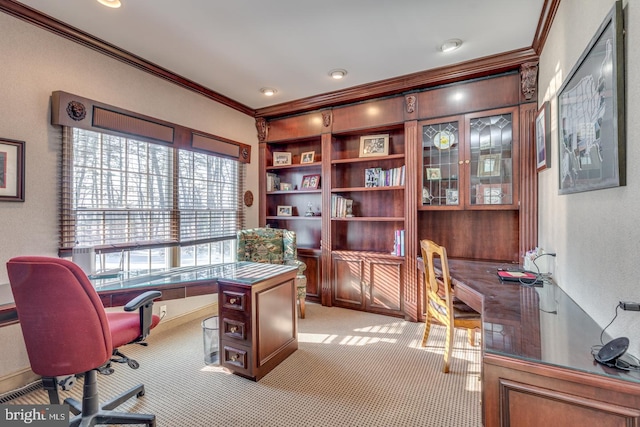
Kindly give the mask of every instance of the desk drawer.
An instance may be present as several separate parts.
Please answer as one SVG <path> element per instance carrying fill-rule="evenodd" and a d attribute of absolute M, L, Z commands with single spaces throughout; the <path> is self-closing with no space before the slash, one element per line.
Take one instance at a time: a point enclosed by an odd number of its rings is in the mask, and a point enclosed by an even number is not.
<path fill-rule="evenodd" d="M 251 375 L 251 354 L 250 349 L 243 346 L 239 346 L 228 342 L 222 341 L 222 346 L 221 362 L 223 366 L 227 366 L 234 371 L 246 375 Z"/>
<path fill-rule="evenodd" d="M 250 311 L 250 297 L 249 293 L 240 289 L 225 289 L 227 288 L 221 290 L 221 304 L 224 309 L 234 310 L 236 311 L 243 312 L 248 314 Z"/>
<path fill-rule="evenodd" d="M 221 330 L 223 338 L 230 338 L 238 340 L 246 341 L 250 331 L 250 325 L 243 320 L 232 318 L 236 316 L 226 316 L 232 313 L 223 313 L 222 318 Z"/>

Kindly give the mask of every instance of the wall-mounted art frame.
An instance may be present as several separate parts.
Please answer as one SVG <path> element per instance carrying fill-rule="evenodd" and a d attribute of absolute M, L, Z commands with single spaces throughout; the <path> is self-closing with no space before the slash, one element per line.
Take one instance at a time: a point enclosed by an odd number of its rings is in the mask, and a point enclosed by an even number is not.
<path fill-rule="evenodd" d="M 319 188 L 320 181 L 320 177 L 319 173 L 314 175 L 307 175 L 303 176 L 301 185 L 301 189 L 304 190 L 314 190 Z"/>
<path fill-rule="evenodd" d="M 375 157 L 384 156 L 388 155 L 389 149 L 389 134 L 379 134 L 377 135 L 372 135 L 364 136 L 360 137 L 360 144 L 359 157 Z"/>
<path fill-rule="evenodd" d="M 278 205 L 277 208 L 277 216 L 292 216 L 292 206 L 282 205 Z"/>
<path fill-rule="evenodd" d="M 300 165 L 301 164 L 310 164 L 314 163 L 315 153 L 315 151 L 308 151 L 310 152 L 305 152 L 301 153 Z"/>
<path fill-rule="evenodd" d="M 441 173 L 440 168 L 426 168 L 426 176 L 427 180 L 440 180 L 441 178 Z"/>
<path fill-rule="evenodd" d="M 280 166 L 291 165 L 292 163 L 292 156 L 290 152 L 273 152 L 273 165 L 276 166 Z"/>
<path fill-rule="evenodd" d="M 0 201 L 15 201 L 24 202 L 25 173 L 25 167 L 24 142 L 0 138 Z"/>
<path fill-rule="evenodd" d="M 501 175 L 501 153 L 495 153 L 493 154 L 488 154 L 480 155 L 478 159 L 478 164 L 477 177 L 493 177 Z"/>
<path fill-rule="evenodd" d="M 534 132 L 536 144 L 536 167 L 538 172 L 548 168 L 550 165 L 550 145 L 551 141 L 550 120 L 550 105 L 548 101 L 542 105 L 537 114 L 535 120 L 535 132 Z"/>
<path fill-rule="evenodd" d="M 617 0 L 607 16 L 558 91 L 559 195 L 614 187 L 626 185 L 625 95 L 624 52 L 622 2 Z"/>

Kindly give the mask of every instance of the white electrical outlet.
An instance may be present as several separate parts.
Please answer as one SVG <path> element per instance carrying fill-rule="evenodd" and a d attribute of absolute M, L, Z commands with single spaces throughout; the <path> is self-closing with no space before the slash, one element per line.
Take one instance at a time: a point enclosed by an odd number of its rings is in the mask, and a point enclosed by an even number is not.
<path fill-rule="evenodd" d="M 159 313 L 160 318 L 164 318 L 166 316 L 167 312 L 167 307 L 166 305 L 162 305 L 160 308 L 160 315 Z"/>

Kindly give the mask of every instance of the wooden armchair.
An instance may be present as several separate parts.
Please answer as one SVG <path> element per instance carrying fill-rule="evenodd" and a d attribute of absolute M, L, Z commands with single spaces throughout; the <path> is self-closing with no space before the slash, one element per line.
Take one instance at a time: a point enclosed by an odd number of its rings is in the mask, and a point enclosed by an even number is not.
<path fill-rule="evenodd" d="M 456 298 L 453 293 L 449 271 L 446 249 L 429 240 L 422 240 L 420 243 L 422 255 L 425 266 L 425 276 L 424 280 L 425 292 L 428 297 L 424 334 L 421 345 L 425 346 L 428 339 L 431 323 L 434 319 L 446 327 L 445 348 L 443 372 L 449 373 L 454 334 L 454 328 L 467 328 L 469 343 L 475 346 L 475 330 L 481 330 L 482 324 L 481 315 Z M 434 265 L 434 257 L 440 257 L 442 277 L 436 276 Z"/>
<path fill-rule="evenodd" d="M 306 267 L 305 263 L 297 259 L 297 250 L 296 235 L 294 231 L 272 228 L 253 228 L 255 229 L 240 230 L 237 234 L 237 260 L 264 263 L 292 265 L 298 267 L 298 271 L 296 279 L 297 297 L 299 304 L 299 314 L 301 318 L 305 318 L 305 304 L 307 279 L 304 273 Z"/>

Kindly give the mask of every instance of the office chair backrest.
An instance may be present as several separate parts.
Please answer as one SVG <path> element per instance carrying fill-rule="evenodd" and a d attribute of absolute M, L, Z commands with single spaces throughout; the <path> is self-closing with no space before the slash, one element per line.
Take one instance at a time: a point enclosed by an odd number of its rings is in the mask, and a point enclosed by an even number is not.
<path fill-rule="evenodd" d="M 32 369 L 36 374 L 51 377 L 85 372 L 100 366 L 108 360 L 112 353 L 112 343 L 108 320 L 102 303 L 87 276 L 77 265 L 64 259 L 44 257 L 17 257 L 8 261 L 7 269 L 19 319 Z"/>

